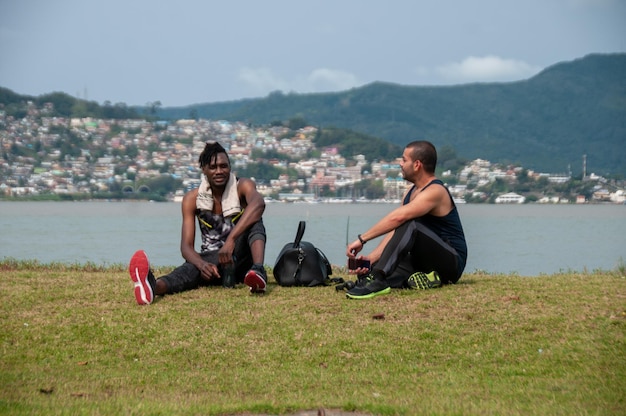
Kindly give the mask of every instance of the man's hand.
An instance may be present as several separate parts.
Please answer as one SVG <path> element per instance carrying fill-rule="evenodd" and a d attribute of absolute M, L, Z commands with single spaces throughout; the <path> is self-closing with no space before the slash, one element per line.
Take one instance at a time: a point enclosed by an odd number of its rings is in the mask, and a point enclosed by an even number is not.
<path fill-rule="evenodd" d="M 205 262 L 201 268 L 200 269 L 201 275 L 203 279 L 207 280 L 211 280 L 215 278 L 220 278 L 219 271 L 217 267 L 217 266 L 211 263 Z"/>
<path fill-rule="evenodd" d="M 218 252 L 218 258 L 219 264 L 229 264 L 233 263 L 234 242 L 230 239 L 227 239 L 222 246 Z"/>
<path fill-rule="evenodd" d="M 363 249 L 363 245 L 360 240 L 357 239 L 351 243 L 347 246 L 346 255 L 346 256 L 351 257 L 356 257 L 357 254 Z"/>
<path fill-rule="evenodd" d="M 348 257 L 348 273 L 351 274 L 361 275 L 369 273 L 371 269 L 371 262 L 369 258 L 365 256 L 360 256 L 356 257 Z"/>

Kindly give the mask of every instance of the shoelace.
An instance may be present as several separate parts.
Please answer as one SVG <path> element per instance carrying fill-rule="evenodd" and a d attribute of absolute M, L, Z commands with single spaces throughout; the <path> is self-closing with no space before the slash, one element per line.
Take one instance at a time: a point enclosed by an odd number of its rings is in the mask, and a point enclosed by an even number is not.
<path fill-rule="evenodd" d="M 426 274 L 421 272 L 419 273 L 414 273 L 414 274 L 410 276 L 409 280 L 410 280 L 415 283 L 416 286 L 422 289 L 424 289 L 429 288 L 430 284 L 430 282 Z"/>

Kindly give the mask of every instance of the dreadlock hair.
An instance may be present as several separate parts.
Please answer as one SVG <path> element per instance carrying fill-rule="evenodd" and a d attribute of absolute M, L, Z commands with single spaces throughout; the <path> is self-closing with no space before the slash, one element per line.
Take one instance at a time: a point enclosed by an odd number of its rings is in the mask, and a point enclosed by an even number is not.
<path fill-rule="evenodd" d="M 201 169 L 204 167 L 209 165 L 216 160 L 218 154 L 221 153 L 227 154 L 226 155 L 229 160 L 226 150 L 217 142 L 215 141 L 207 141 L 204 149 L 199 157 L 199 165 Z M 230 159 L 229 162 L 230 165 Z"/>

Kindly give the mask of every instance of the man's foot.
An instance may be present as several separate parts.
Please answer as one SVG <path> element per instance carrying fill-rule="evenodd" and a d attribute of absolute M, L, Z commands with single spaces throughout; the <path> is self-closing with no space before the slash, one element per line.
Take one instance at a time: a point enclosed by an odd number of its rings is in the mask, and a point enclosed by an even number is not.
<path fill-rule="evenodd" d="M 407 281 L 407 285 L 409 289 L 418 290 L 429 289 L 443 286 L 437 271 L 433 271 L 429 273 L 418 272 L 414 273 L 409 277 Z"/>
<path fill-rule="evenodd" d="M 371 274 L 373 273 L 364 273 L 366 274 L 358 275 L 357 278 L 356 282 L 354 286 L 354 287 L 358 287 L 360 288 L 364 287 L 375 279 L 375 277 Z"/>
<path fill-rule="evenodd" d="M 347 291 L 351 290 L 356 287 L 363 287 L 369 282 L 374 279 L 371 273 L 367 273 L 358 275 L 356 281 L 345 281 L 335 286 L 336 290 L 339 291 L 345 290 Z"/>
<path fill-rule="evenodd" d="M 380 279 L 375 279 L 370 276 L 366 276 L 359 281 L 365 284 L 358 284 L 353 288 L 349 290 L 346 294 L 346 298 L 357 299 L 365 299 L 372 298 L 376 296 L 390 293 L 391 289 L 386 280 Z"/>
<path fill-rule="evenodd" d="M 149 262 L 146 253 L 142 250 L 135 252 L 130 261 L 129 268 L 130 277 L 134 283 L 134 292 L 137 303 L 141 305 L 151 304 L 154 299 L 154 293 L 156 285 L 156 281 L 150 269 Z"/>
<path fill-rule="evenodd" d="M 267 276 L 264 267 L 260 265 L 253 265 L 251 269 L 246 273 L 244 280 L 244 284 L 250 287 L 250 293 L 265 293 L 266 289 Z"/>

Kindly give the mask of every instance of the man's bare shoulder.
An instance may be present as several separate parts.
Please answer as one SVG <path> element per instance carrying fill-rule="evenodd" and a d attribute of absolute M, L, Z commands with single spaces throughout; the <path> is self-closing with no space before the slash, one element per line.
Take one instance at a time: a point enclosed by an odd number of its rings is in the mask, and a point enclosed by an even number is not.
<path fill-rule="evenodd" d="M 237 184 L 237 188 L 239 193 L 242 194 L 246 194 L 250 192 L 256 192 L 256 181 L 255 183 L 252 179 L 246 178 L 239 178 Z"/>
<path fill-rule="evenodd" d="M 198 194 L 198 188 L 194 188 L 186 193 L 183 198 L 184 199 L 196 198 Z"/>
<path fill-rule="evenodd" d="M 429 191 L 434 204 L 432 212 L 433 215 L 440 216 L 446 215 L 452 208 L 452 201 L 447 189 L 444 184 L 440 183 L 434 183 L 424 191 Z"/>
<path fill-rule="evenodd" d="M 447 189 L 445 185 L 443 183 L 439 182 L 433 182 L 427 189 L 433 188 L 431 189 L 441 195 L 447 195 Z"/>
<path fill-rule="evenodd" d="M 238 187 L 245 186 L 256 186 L 256 183 L 252 180 L 248 178 L 243 177 L 239 177 L 237 183 Z"/>
<path fill-rule="evenodd" d="M 193 205 L 194 210 L 196 206 L 196 201 L 198 193 L 198 188 L 196 188 L 192 190 L 187 192 L 184 196 L 182 201 L 183 207 L 183 208 L 190 205 Z"/>

